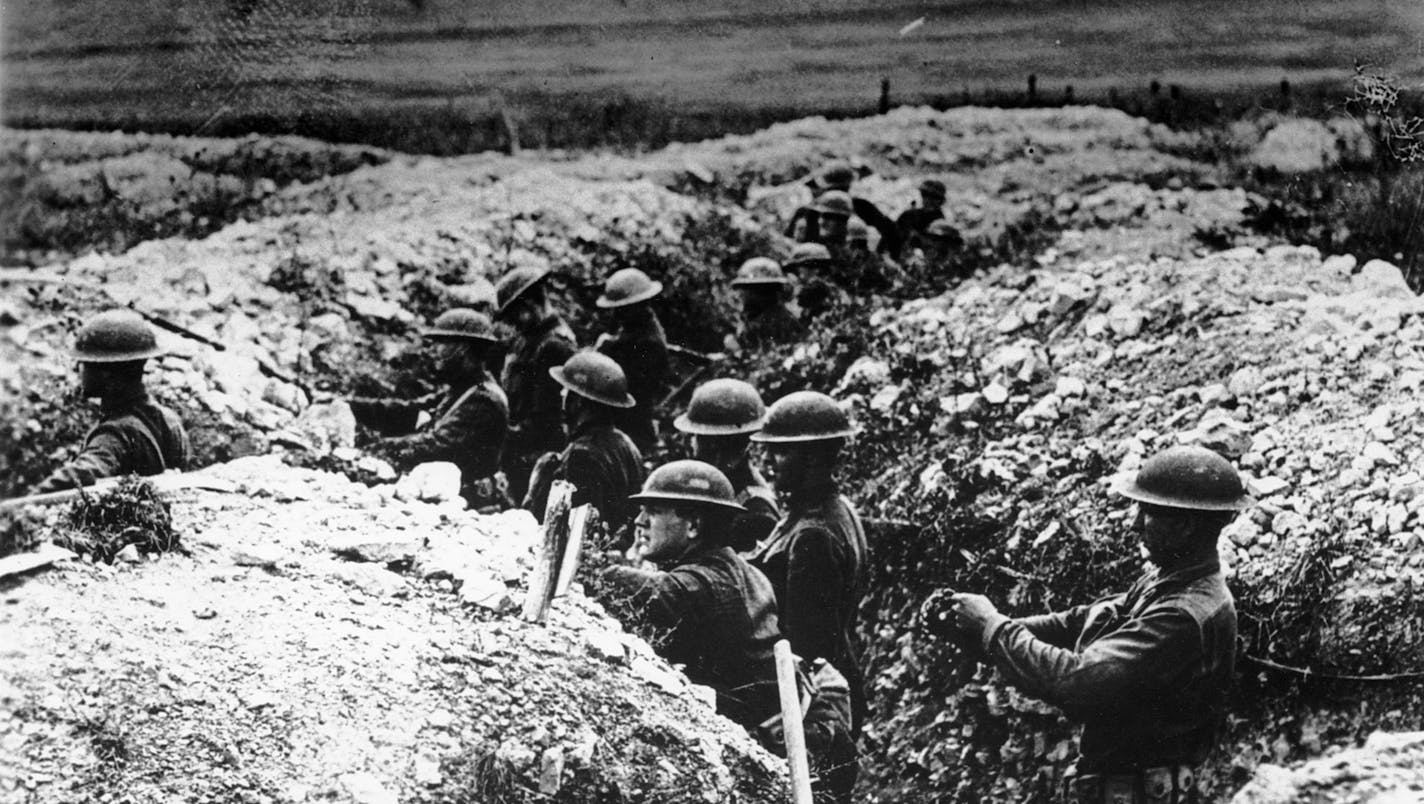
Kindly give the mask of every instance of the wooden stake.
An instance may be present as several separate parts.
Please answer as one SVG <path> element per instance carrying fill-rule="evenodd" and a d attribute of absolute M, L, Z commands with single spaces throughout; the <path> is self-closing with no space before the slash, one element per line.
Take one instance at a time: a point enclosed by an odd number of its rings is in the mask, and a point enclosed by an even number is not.
<path fill-rule="evenodd" d="M 553 596 L 559 597 L 566 596 L 577 570 L 581 555 L 581 550 L 589 520 L 591 508 L 587 503 L 572 509 L 569 515 L 568 537 Z"/>
<path fill-rule="evenodd" d="M 543 524 L 544 540 L 535 562 L 524 604 L 522 615 L 526 621 L 543 623 L 554 595 L 558 572 L 563 563 L 563 556 L 568 530 L 568 519 L 573 486 L 562 480 L 553 482 L 548 498 Z"/>
<path fill-rule="evenodd" d="M 774 648 L 782 716 L 783 736 L 791 781 L 791 804 L 812 804 L 809 766 L 803 729 L 803 715 L 798 688 L 795 659 L 788 641 L 783 638 L 775 644 Z"/>

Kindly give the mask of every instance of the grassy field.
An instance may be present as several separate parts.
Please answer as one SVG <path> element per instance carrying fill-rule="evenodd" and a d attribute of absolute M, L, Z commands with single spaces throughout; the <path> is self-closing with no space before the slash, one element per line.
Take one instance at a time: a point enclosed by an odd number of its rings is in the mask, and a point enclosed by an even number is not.
<path fill-rule="evenodd" d="M 684 139 L 811 113 L 860 114 L 876 109 L 882 79 L 888 80 L 893 104 L 989 102 L 1023 92 L 1029 73 L 1038 76 L 1039 102 L 1060 102 L 1071 85 L 1076 100 L 1145 95 L 1149 82 L 1179 86 L 1198 97 L 1239 95 L 1288 80 L 1298 86 L 1342 86 L 1356 58 L 1384 66 L 1410 81 L 1424 77 L 1424 4 L 1416 0 L 1214 0 L 991 2 L 968 0 L 868 7 L 864 0 L 728 0 L 708 5 L 637 0 L 448 3 L 437 0 L 232 0 L 202 4 L 157 0 L 119 2 L 10 0 L 4 6 L 0 112 L 8 125 L 160 129 L 176 133 L 232 134 L 247 130 L 295 132 L 441 152 L 491 147 L 504 137 L 503 111 L 520 123 L 520 139 L 532 145 L 588 145 Z M 925 23 L 903 37 L 900 28 L 922 16 Z"/>

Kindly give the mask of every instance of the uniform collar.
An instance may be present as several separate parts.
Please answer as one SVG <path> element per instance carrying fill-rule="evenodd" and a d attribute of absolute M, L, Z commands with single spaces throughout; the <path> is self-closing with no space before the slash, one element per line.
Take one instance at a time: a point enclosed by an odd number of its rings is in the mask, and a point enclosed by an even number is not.
<path fill-rule="evenodd" d="M 839 496 L 839 485 L 832 480 L 825 483 L 797 490 L 788 494 L 787 499 L 788 509 L 795 511 L 813 508 L 835 499 Z"/>
<path fill-rule="evenodd" d="M 100 410 L 106 414 L 118 412 L 131 409 L 148 401 L 148 395 L 146 390 L 142 385 L 138 386 L 114 396 L 102 398 L 100 402 Z"/>

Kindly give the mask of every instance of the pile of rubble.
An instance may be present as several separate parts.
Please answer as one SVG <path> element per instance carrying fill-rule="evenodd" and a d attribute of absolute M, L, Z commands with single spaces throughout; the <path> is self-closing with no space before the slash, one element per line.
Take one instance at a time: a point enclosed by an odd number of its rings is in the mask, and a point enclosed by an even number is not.
<path fill-rule="evenodd" d="M 1232 804 L 1404 804 L 1424 798 L 1424 732 L 1372 734 L 1361 747 L 1340 749 L 1290 770 L 1273 764 L 1260 766 L 1251 782 L 1231 799 Z"/>
<path fill-rule="evenodd" d="M 714 715 L 710 690 L 696 687 L 577 592 L 556 600 L 547 624 L 531 626 L 513 613 L 530 569 L 539 529 L 525 511 L 486 517 L 464 510 L 437 470 L 383 492 L 328 474 L 285 466 L 274 456 L 239 460 L 185 478 L 190 489 L 175 493 L 175 523 L 190 554 L 143 559 L 135 553 L 112 566 L 72 561 L 27 582 L 0 615 L 7 655 L 0 693 L 0 788 L 5 795 L 48 801 L 144 800 L 195 795 L 208 800 L 308 801 L 335 798 L 359 802 L 489 800 L 536 794 L 553 800 L 780 801 L 782 763 L 761 750 L 739 727 Z"/>

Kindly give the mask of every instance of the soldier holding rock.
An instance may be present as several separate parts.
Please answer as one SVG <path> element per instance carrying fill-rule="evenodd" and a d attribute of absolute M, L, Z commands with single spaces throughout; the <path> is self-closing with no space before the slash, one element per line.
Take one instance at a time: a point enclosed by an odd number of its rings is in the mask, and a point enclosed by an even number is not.
<path fill-rule="evenodd" d="M 486 368 L 487 349 L 498 342 L 488 315 L 468 309 L 456 308 L 441 314 L 423 335 L 434 348 L 436 378 L 446 385 L 444 390 L 413 400 L 349 399 L 356 420 L 388 436 L 368 445 L 367 450 L 386 459 L 403 472 L 427 461 L 449 461 L 461 469 L 461 494 L 473 508 L 506 505 L 509 497 L 495 479 L 508 427 L 508 400 Z"/>
<path fill-rule="evenodd" d="M 515 335 L 509 344 L 500 380 L 509 402 L 509 429 L 502 465 L 508 479 L 510 495 L 516 501 L 523 500 L 534 463 L 543 453 L 561 451 L 566 443 L 561 414 L 560 387 L 550 376 L 549 371 L 563 365 L 577 350 L 574 333 L 554 311 L 544 291 L 550 271 L 531 267 L 515 268 L 500 279 L 496 287 L 497 303 L 496 320 L 508 323 L 515 329 Z"/>
<path fill-rule="evenodd" d="M 169 469 L 186 469 L 191 457 L 190 443 L 182 421 L 173 411 L 150 400 L 142 377 L 147 359 L 162 355 L 152 328 L 137 314 L 127 310 L 112 310 L 94 316 L 79 332 L 73 352 L 80 364 L 82 395 L 100 400 L 101 419 L 86 436 L 80 453 L 40 482 L 31 492 L 37 494 L 90 485 L 101 479 L 129 474 L 154 475 Z"/>
<path fill-rule="evenodd" d="M 1155 569 L 1144 574 L 1123 594 L 1064 611 L 1021 618 L 1005 617 L 983 595 L 936 592 L 922 607 L 921 614 L 931 629 L 976 646 L 1009 681 L 1026 693 L 1060 707 L 1083 726 L 1076 775 L 1069 779 L 1070 800 L 1087 804 L 1195 804 L 1198 800 L 1197 769 L 1212 747 L 1225 713 L 1226 696 L 1234 668 L 1237 622 L 1233 599 L 1224 581 L 1217 552 L 1219 533 L 1251 502 L 1235 469 L 1222 456 L 1195 445 L 1170 448 L 1145 462 L 1134 479 L 1119 483 L 1115 491 L 1136 502 L 1135 527 Z"/>

